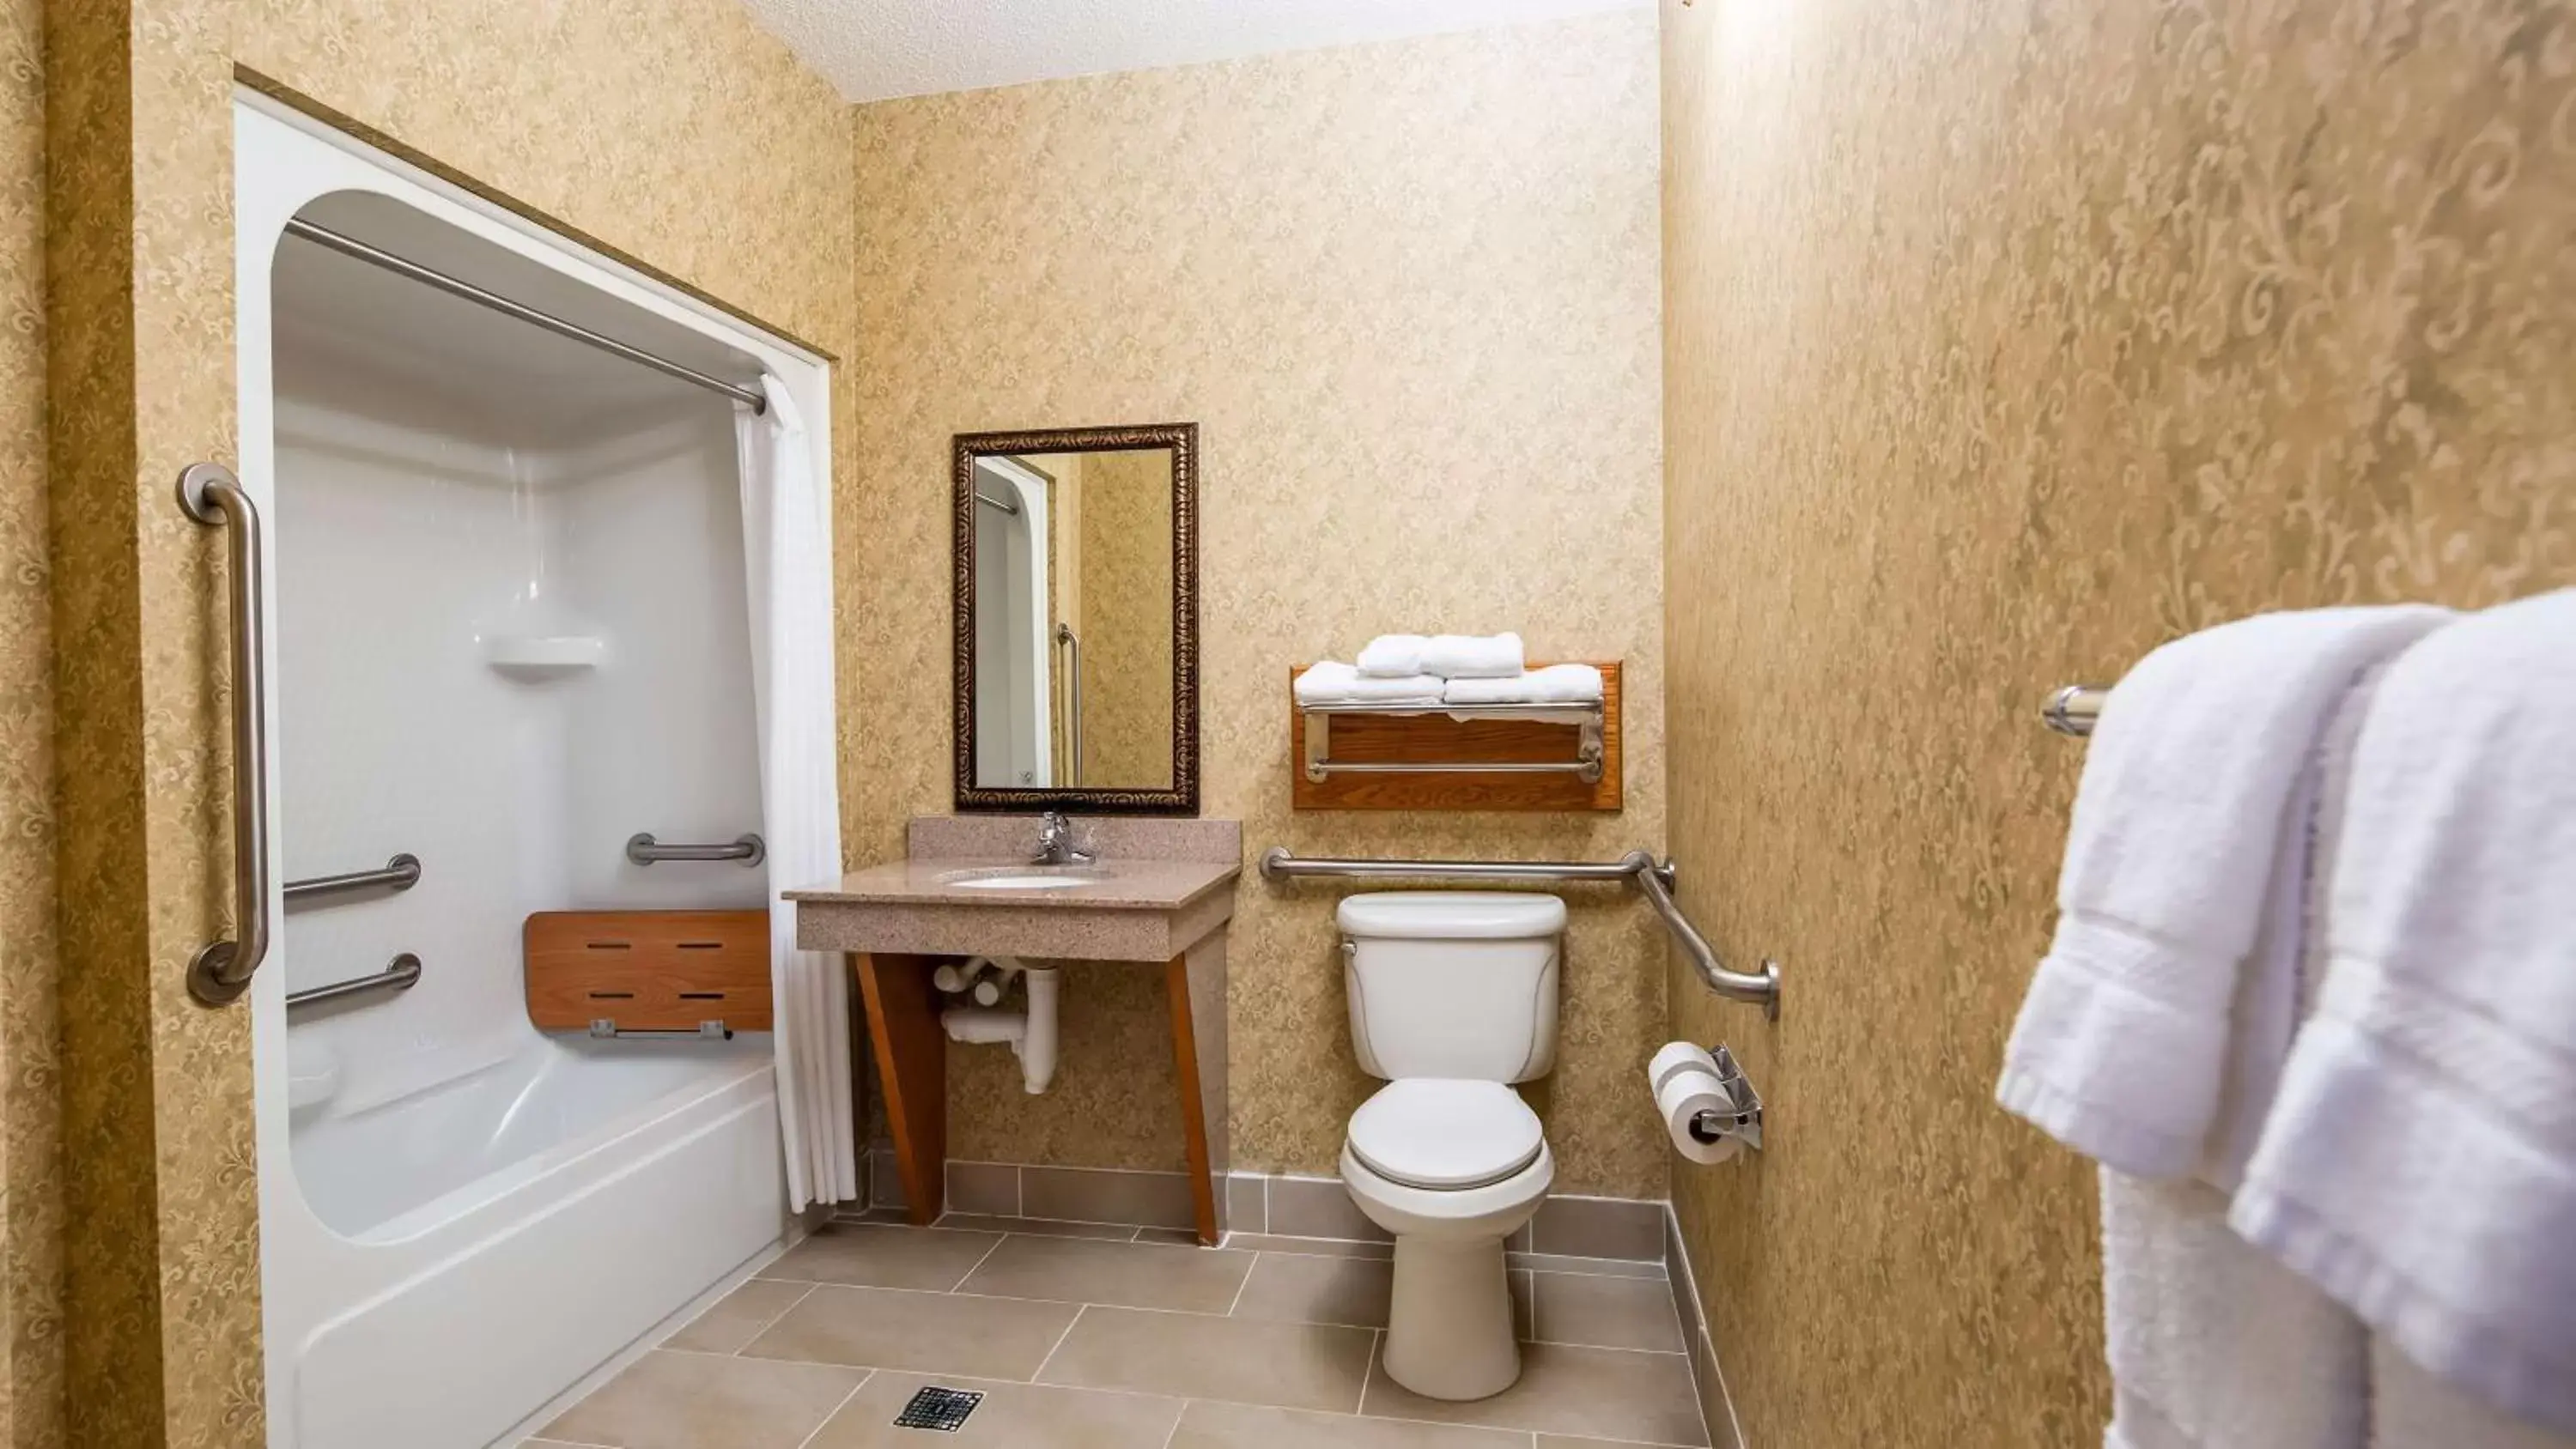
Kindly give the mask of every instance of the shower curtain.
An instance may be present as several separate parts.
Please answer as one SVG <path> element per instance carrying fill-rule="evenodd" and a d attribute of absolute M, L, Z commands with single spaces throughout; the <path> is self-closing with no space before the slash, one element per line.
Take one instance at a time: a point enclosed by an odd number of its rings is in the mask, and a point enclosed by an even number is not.
<path fill-rule="evenodd" d="M 858 1185 L 847 975 L 838 954 L 796 950 L 793 909 L 779 891 L 836 879 L 841 873 L 836 765 L 833 619 L 829 515 L 800 418 L 783 384 L 764 375 L 765 415 L 737 404 L 736 430 L 769 881 L 777 1093 L 791 1209 L 855 1199 Z"/>

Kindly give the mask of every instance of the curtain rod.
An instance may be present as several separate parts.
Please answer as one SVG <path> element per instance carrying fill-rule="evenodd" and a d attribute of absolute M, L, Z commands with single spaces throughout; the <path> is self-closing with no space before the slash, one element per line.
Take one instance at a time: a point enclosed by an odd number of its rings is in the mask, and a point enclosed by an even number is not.
<path fill-rule="evenodd" d="M 749 405 L 755 413 L 766 413 L 766 398 L 760 391 L 731 383 L 526 305 L 327 228 L 292 217 L 284 225 L 287 233 L 557 334 Z"/>

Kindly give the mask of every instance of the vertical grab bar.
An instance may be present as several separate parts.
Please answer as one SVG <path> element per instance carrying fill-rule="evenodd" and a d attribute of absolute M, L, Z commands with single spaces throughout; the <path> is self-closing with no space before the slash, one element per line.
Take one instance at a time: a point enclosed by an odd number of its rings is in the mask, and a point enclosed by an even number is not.
<path fill-rule="evenodd" d="M 1056 643 L 1068 647 L 1069 660 L 1068 677 L 1069 762 L 1070 786 L 1082 787 L 1084 770 L 1083 687 L 1081 645 L 1078 635 L 1067 625 L 1059 622 L 1056 629 Z"/>
<path fill-rule="evenodd" d="M 258 509 L 235 475 L 219 464 L 196 463 L 183 470 L 177 486 L 181 507 L 194 522 L 228 528 L 231 631 L 234 894 L 236 939 L 211 941 L 192 957 L 186 974 L 190 995 L 203 1006 L 221 1006 L 240 998 L 268 951 L 269 934 L 266 748 L 264 704 L 263 563 Z"/>

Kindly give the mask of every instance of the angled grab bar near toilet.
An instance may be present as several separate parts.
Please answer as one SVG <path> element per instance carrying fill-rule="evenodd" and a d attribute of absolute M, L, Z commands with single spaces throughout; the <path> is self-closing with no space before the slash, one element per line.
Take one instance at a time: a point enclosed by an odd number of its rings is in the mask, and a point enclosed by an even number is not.
<path fill-rule="evenodd" d="M 1701 932 L 1684 915 L 1670 893 L 1677 869 L 1670 861 L 1657 862 L 1647 851 L 1631 851 L 1615 862 L 1448 861 L 1297 858 L 1286 847 L 1274 846 L 1261 856 L 1258 868 L 1265 879 L 1291 879 L 1300 877 L 1387 878 L 1487 881 L 1630 881 L 1646 896 L 1706 987 L 1722 997 L 1761 1005 L 1767 1019 L 1778 1019 L 1781 971 L 1776 961 L 1764 960 L 1758 973 L 1730 971 Z"/>
<path fill-rule="evenodd" d="M 381 888 L 397 892 L 409 889 L 421 879 L 422 867 L 419 858 L 407 852 L 393 855 L 384 867 L 286 882 L 283 888 L 283 899 L 290 904 L 345 892 Z"/>
<path fill-rule="evenodd" d="M 662 844 L 648 831 L 631 836 L 625 846 L 625 858 L 641 867 L 661 862 L 739 862 L 747 866 L 758 866 L 765 858 L 765 842 L 758 833 L 746 833 L 729 843 Z"/>
<path fill-rule="evenodd" d="M 365 976 L 289 993 L 286 1004 L 292 1009 L 379 990 L 406 990 L 416 983 L 422 974 L 422 962 L 415 953 L 404 952 L 395 956 L 384 970 Z"/>

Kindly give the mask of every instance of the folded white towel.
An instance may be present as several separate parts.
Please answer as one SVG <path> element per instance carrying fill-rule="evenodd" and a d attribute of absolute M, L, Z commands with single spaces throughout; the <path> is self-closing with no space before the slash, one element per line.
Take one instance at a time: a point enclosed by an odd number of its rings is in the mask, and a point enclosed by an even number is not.
<path fill-rule="evenodd" d="M 2332 711 L 2362 671 L 2451 618 L 2439 608 L 2327 609 L 2256 616 L 2181 639 L 2150 653 L 2112 691 L 2094 728 L 2059 886 L 2060 920 L 2008 1044 L 1998 1100 L 2074 1149 L 2135 1177 L 2168 1178 L 2190 1174 L 2207 1153 L 2231 1056 L 2230 1012 L 2265 919 L 2271 884 L 2283 872 L 2284 820 Z M 2290 830 L 2286 849 L 2302 850 L 2304 831 Z"/>
<path fill-rule="evenodd" d="M 1487 636 L 1437 635 L 1424 642 L 1420 663 L 1420 671 L 1450 679 L 1483 678 L 1506 678 L 1523 673 L 1525 662 L 1522 640 L 1515 632 Z"/>
<path fill-rule="evenodd" d="M 2114 1378 L 2114 1417 L 2104 1441 L 2108 1449 L 2364 1449 L 2369 1411 L 2366 1333 L 2339 1305 L 2229 1230 L 2226 1195 L 2202 1181 L 2149 1182 L 2106 1169 L 2101 1173 L 2106 1357 Z"/>
<path fill-rule="evenodd" d="M 1599 703 L 1604 697 L 1604 680 L 1597 666 L 1570 663 L 1553 665 L 1503 678 L 1454 678 L 1447 681 L 1442 695 L 1451 704 L 1556 703 Z"/>
<path fill-rule="evenodd" d="M 2270 1119 L 2230 1213 L 2234 1227 L 2355 1311 L 2415 1363 L 2502 1411 L 2559 1432 L 2576 1432 L 2576 1084 L 2576 745 L 2576 589 L 2487 610 L 2427 640 L 2390 666 L 2356 746 L 2349 808 L 2332 885 L 2328 973 L 2317 1009 L 2291 1052 Z"/>
<path fill-rule="evenodd" d="M 1357 656 L 1357 670 L 1364 675 L 1387 677 L 1403 677 L 1424 673 L 1423 656 L 1429 640 L 1423 636 L 1409 634 L 1377 635 Z"/>
<path fill-rule="evenodd" d="M 1293 686 L 1299 705 L 1366 703 L 1400 704 L 1407 703 L 1439 704 L 1443 681 L 1428 675 L 1385 678 L 1362 675 L 1350 664 L 1325 660 L 1300 673 Z"/>

